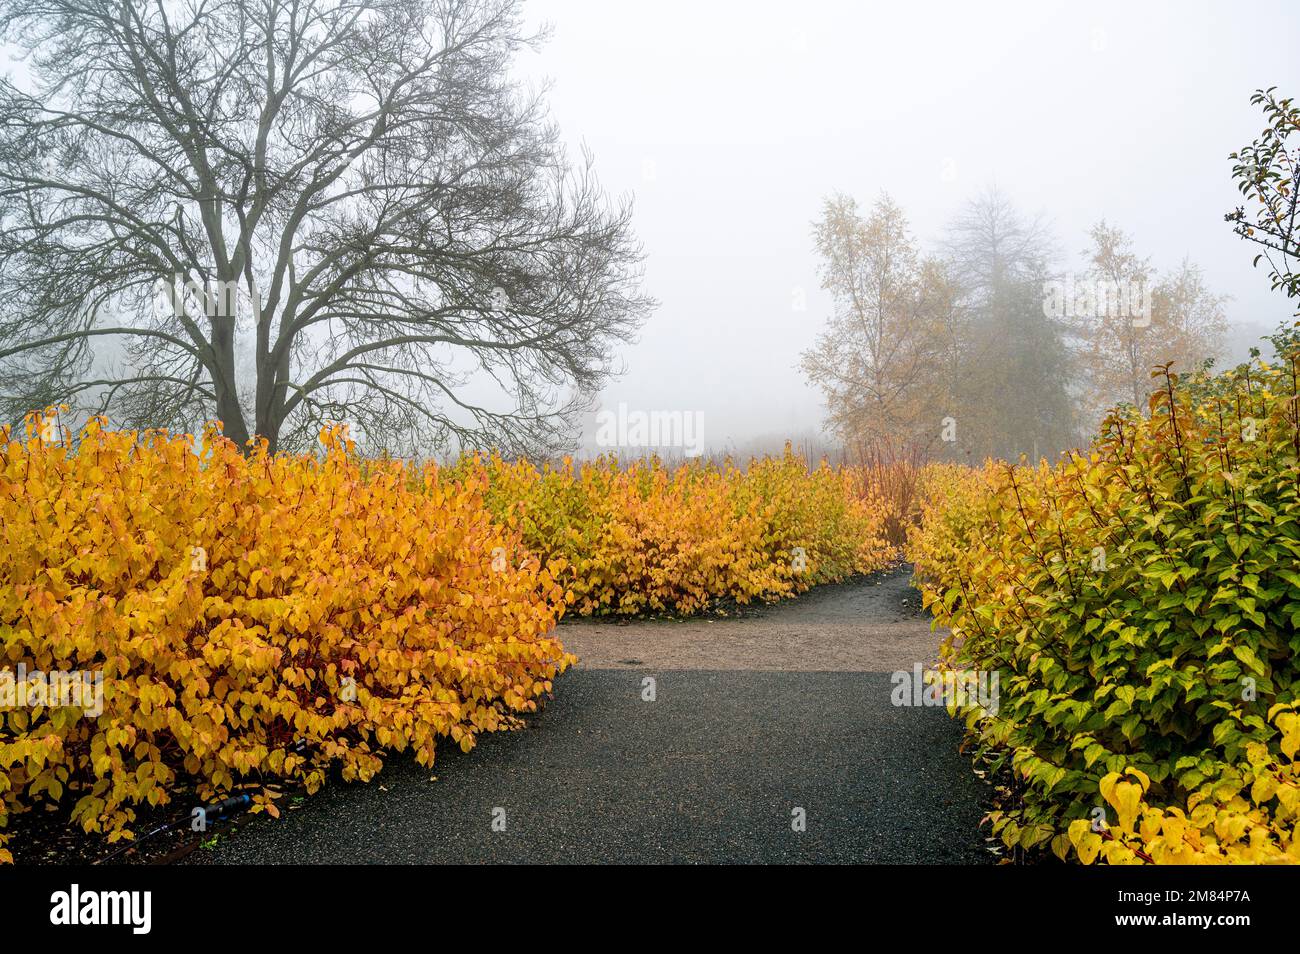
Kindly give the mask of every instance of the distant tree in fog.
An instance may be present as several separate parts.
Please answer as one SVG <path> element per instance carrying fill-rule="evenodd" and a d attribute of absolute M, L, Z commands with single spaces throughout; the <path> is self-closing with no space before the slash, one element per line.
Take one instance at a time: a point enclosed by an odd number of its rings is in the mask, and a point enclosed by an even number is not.
<path fill-rule="evenodd" d="M 962 285 L 964 307 L 969 316 L 966 343 L 955 380 L 957 416 L 961 438 L 956 449 L 977 460 L 989 454 L 1014 459 L 1023 454 L 1052 456 L 1076 443 L 1076 424 L 1071 384 L 1077 377 L 1066 338 L 1067 326 L 1045 313 L 1042 296 L 1055 246 L 1047 226 L 1041 219 L 1025 219 L 1003 193 L 993 187 L 967 204 L 951 224 L 944 246 L 950 267 Z"/>
<path fill-rule="evenodd" d="M 1088 275 L 1093 281 L 1089 307 L 1076 317 L 1082 358 L 1088 372 L 1090 412 L 1096 417 L 1118 401 L 1144 410 L 1151 387 L 1151 368 L 1172 362 L 1179 371 L 1193 371 L 1220 354 L 1227 329 L 1223 296 L 1214 294 L 1206 285 L 1201 268 L 1184 259 L 1178 270 L 1163 277 L 1133 250 L 1130 236 L 1102 221 L 1092 228 Z M 1119 290 L 1119 296 L 1103 296 L 1102 292 Z"/>
<path fill-rule="evenodd" d="M 1048 225 L 1040 218 L 1028 220 L 1017 211 L 1009 197 L 994 185 L 968 202 L 951 223 L 943 245 L 947 259 L 966 292 L 976 302 L 987 303 L 1009 284 L 1033 282 L 1041 279 L 1054 252 L 1054 242 Z"/>
<path fill-rule="evenodd" d="M 1041 222 L 1023 220 L 1003 194 L 992 190 L 969 204 L 951 226 L 943 257 L 922 256 L 909 232 L 902 211 L 885 196 L 864 217 L 851 199 L 837 195 L 826 202 L 815 232 L 824 285 L 835 300 L 835 312 L 801 366 L 826 397 L 831 428 L 839 438 L 859 451 L 922 452 L 977 461 L 989 455 L 1054 454 L 1075 443 L 1075 415 L 1069 387 L 1074 376 L 1063 324 L 1044 315 L 1043 284 L 1053 243 Z"/>
<path fill-rule="evenodd" d="M 851 197 L 836 195 L 826 200 L 814 230 L 822 285 L 831 295 L 835 309 L 813 347 L 802 355 L 801 365 L 808 378 L 822 390 L 828 407 L 830 429 L 842 440 L 853 444 L 910 446 L 938 440 L 947 381 L 941 372 L 949 340 L 954 290 L 940 262 L 920 256 L 900 208 L 883 194 L 865 216 Z"/>

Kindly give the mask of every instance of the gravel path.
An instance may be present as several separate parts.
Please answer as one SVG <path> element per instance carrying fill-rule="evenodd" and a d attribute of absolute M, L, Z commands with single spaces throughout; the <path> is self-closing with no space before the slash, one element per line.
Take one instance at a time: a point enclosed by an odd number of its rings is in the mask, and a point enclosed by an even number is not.
<path fill-rule="evenodd" d="M 892 706 L 889 670 L 909 668 L 937 639 L 918 616 L 904 570 L 814 592 L 797 601 L 713 623 L 566 624 L 561 633 L 586 661 L 556 682 L 556 696 L 524 731 L 488 736 L 467 756 L 448 746 L 432 773 L 397 758 L 369 785 L 333 783 L 277 820 L 256 818 L 189 857 L 189 863 L 776 862 L 982 863 L 991 861 L 978 826 L 985 789 L 959 751 L 960 729 L 941 709 Z M 890 646 L 890 633 L 906 646 Z"/>
<path fill-rule="evenodd" d="M 578 655 L 583 669 L 681 669 L 867 672 L 910 670 L 917 661 L 927 666 L 934 660 L 941 637 L 931 630 L 930 617 L 920 606 L 920 594 L 910 586 L 909 572 L 902 568 L 845 583 L 814 588 L 796 599 L 772 605 L 742 607 L 736 616 L 718 619 L 658 619 L 643 621 L 566 621 L 559 630 L 567 650 Z"/>

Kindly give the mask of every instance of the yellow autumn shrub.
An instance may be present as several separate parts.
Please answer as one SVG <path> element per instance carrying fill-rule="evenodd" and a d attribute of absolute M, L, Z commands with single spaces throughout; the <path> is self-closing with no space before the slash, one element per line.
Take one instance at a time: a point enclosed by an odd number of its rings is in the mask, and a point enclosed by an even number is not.
<path fill-rule="evenodd" d="M 996 712 L 961 709 L 976 750 L 1000 780 L 1006 797 L 991 817 L 994 831 L 1011 850 L 1044 848 L 1089 863 L 1299 863 L 1300 720 L 1300 427 L 1294 358 L 1285 368 L 1246 367 L 1214 377 L 1161 374 L 1145 415 L 1119 408 L 1106 419 L 1090 450 L 1035 467 L 996 462 L 979 471 L 937 470 L 909 546 L 929 609 L 952 634 L 943 647 L 946 666 L 999 673 L 1000 697 Z"/>
<path fill-rule="evenodd" d="M 111 432 L 92 420 L 73 449 L 50 437 L 50 419 L 33 416 L 24 438 L 0 432 L 0 670 L 15 673 L 96 672 L 102 679 L 102 706 L 23 705 L 0 710 L 0 829 L 13 815 L 53 801 L 71 805 L 72 820 L 113 840 L 129 836 L 138 805 L 166 805 L 183 785 L 204 801 L 237 787 L 258 787 L 257 807 L 275 813 L 268 783 L 295 781 L 314 791 L 334 768 L 345 778 L 368 779 L 380 768 L 382 752 L 409 750 L 428 766 L 442 737 L 469 750 L 479 733 L 514 726 L 572 661 L 552 632 L 566 605 L 557 560 L 544 569 L 481 503 L 486 484 L 471 473 L 449 482 L 432 465 L 417 470 L 397 462 L 359 462 L 341 430 L 322 432 L 323 456 L 274 456 L 258 445 L 245 454 L 210 429 L 196 448 L 192 437 Z M 518 555 L 507 565 L 494 564 L 492 554 L 507 548 Z"/>
<path fill-rule="evenodd" d="M 959 560 L 969 550 L 978 534 L 984 531 L 990 487 L 988 470 L 958 464 L 932 463 L 922 467 L 917 480 L 915 512 L 909 526 L 906 549 L 907 558 L 913 565 L 917 582 L 938 584 L 956 578 Z"/>
<path fill-rule="evenodd" d="M 742 603 L 786 597 L 814 585 L 880 569 L 896 558 L 896 550 L 885 539 L 885 507 L 877 497 L 863 491 L 858 475 L 823 463 L 813 468 L 787 448 L 785 455 L 752 461 L 745 469 L 731 464 L 689 463 L 670 468 L 657 459 L 635 461 L 624 467 L 611 457 L 576 465 L 570 458 L 555 466 L 480 456 L 467 457 L 455 468 L 458 474 L 479 475 L 488 483 L 487 503 L 503 522 L 519 528 L 525 547 L 567 567 L 562 579 L 575 596 L 574 608 L 582 614 L 698 611 L 723 598 Z"/>
<path fill-rule="evenodd" d="M 1099 781 L 1099 793 L 1114 812 L 1114 820 L 1101 827 L 1081 818 L 1069 824 L 1068 839 L 1083 864 L 1092 864 L 1098 857 L 1110 864 L 1300 864 L 1300 840 L 1294 835 L 1300 819 L 1300 762 L 1295 759 L 1300 743 L 1300 717 L 1289 704 L 1277 705 L 1271 721 L 1281 733 L 1281 757 L 1260 741 L 1246 743 L 1244 764 L 1226 767 L 1211 782 L 1189 796 L 1185 808 L 1148 803 L 1150 778 L 1136 769 L 1109 773 Z"/>

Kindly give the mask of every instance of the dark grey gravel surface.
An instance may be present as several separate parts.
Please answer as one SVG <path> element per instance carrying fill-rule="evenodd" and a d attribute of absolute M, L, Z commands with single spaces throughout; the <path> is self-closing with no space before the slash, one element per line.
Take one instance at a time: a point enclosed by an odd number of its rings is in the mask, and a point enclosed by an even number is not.
<path fill-rule="evenodd" d="M 578 669 L 557 680 L 555 697 L 524 731 L 487 736 L 468 756 L 447 747 L 433 772 L 397 758 L 370 785 L 334 782 L 277 821 L 258 817 L 188 857 L 190 863 L 458 863 L 543 862 L 680 863 L 775 862 L 984 863 L 992 861 L 979 826 L 985 789 L 958 748 L 961 728 L 941 709 L 893 707 L 888 673 Z M 643 701 L 643 678 L 655 678 L 656 701 Z M 792 830 L 795 809 L 806 813 L 806 831 Z M 493 831 L 493 819 L 504 809 L 505 831 Z"/>

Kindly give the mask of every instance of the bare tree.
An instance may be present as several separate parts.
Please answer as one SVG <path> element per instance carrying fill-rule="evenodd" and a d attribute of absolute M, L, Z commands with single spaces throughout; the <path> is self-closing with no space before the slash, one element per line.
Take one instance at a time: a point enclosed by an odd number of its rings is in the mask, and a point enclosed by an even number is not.
<path fill-rule="evenodd" d="M 985 306 L 1006 285 L 1022 282 L 1039 282 L 1047 267 L 1047 262 L 1056 252 L 1049 225 L 1041 216 L 1026 220 L 1018 211 L 1009 197 L 994 184 L 967 203 L 951 224 L 944 245 L 944 251 L 951 268 L 975 304 Z"/>
<path fill-rule="evenodd" d="M 522 449 L 556 444 L 567 417 L 609 375 L 612 345 L 630 338 L 653 304 L 638 291 L 641 258 L 626 202 L 611 206 L 589 171 L 568 162 L 540 98 L 508 79 L 513 53 L 540 38 L 523 34 L 516 0 L 0 0 L 0 36 L 25 51 L 35 85 L 0 82 L 0 296 L 0 379 L 6 416 L 61 400 L 130 426 L 193 428 L 214 413 L 237 442 L 259 434 L 274 448 L 301 446 L 325 420 L 348 420 L 370 444 L 413 449 L 455 441 Z M 500 398 L 470 400 L 468 379 L 494 381 Z"/>

